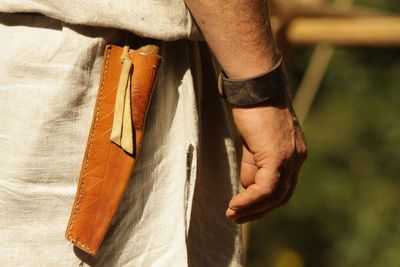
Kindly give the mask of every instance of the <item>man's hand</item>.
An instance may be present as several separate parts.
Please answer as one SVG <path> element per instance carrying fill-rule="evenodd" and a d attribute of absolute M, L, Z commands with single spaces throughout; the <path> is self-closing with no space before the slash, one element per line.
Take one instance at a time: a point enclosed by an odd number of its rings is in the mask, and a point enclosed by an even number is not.
<path fill-rule="evenodd" d="M 245 191 L 233 197 L 226 212 L 226 216 L 233 219 L 238 223 L 242 223 L 260 218 L 274 209 L 286 203 L 292 195 L 297 182 L 298 175 L 300 168 L 306 157 L 306 145 L 304 135 L 294 114 L 287 97 L 285 96 L 278 100 L 274 100 L 273 104 L 269 103 L 265 105 L 251 108 L 233 108 L 233 114 L 235 123 L 244 143 L 240 179 Z"/>
<path fill-rule="evenodd" d="M 235 219 L 236 223 L 241 223 L 260 218 L 267 213 L 288 201 L 293 192 L 297 179 L 299 170 L 306 156 L 306 146 L 304 136 L 292 109 L 286 91 L 279 97 L 262 106 L 247 108 L 233 108 L 233 114 L 236 126 L 244 142 L 243 156 L 241 170 L 241 181 L 246 190 L 233 197 L 226 212 L 227 217 Z M 184 0 L 198 24 L 211 50 L 229 78 L 246 78 L 258 75 L 272 69 L 279 57 L 276 52 L 272 36 L 266 0 Z"/>

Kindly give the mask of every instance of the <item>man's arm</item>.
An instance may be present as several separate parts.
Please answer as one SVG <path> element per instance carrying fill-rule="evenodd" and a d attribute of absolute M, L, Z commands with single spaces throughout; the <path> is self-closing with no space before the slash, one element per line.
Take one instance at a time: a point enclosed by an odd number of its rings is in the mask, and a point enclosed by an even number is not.
<path fill-rule="evenodd" d="M 185 0 L 187 5 L 199 26 L 209 46 L 218 60 L 227 75 L 231 78 L 243 78 L 250 77 L 265 72 L 274 65 L 276 58 L 276 53 L 269 25 L 267 28 L 268 19 L 267 8 L 264 0 L 215 0 L 211 1 L 207 0 Z"/>
<path fill-rule="evenodd" d="M 233 219 L 238 223 L 242 223 L 260 218 L 271 211 L 287 202 L 291 196 L 297 182 L 298 173 L 302 164 L 306 157 L 306 145 L 304 136 L 293 110 L 287 92 L 264 105 L 242 108 L 234 107 L 232 111 L 235 123 L 244 143 L 240 178 L 243 185 L 246 190 L 233 197 L 226 212 L 227 217 Z M 269 19 L 265 0 L 184 0 L 198 24 L 210 48 L 229 78 L 245 78 L 258 75 L 272 69 L 276 62 L 278 57 L 275 49 L 269 24 Z"/>

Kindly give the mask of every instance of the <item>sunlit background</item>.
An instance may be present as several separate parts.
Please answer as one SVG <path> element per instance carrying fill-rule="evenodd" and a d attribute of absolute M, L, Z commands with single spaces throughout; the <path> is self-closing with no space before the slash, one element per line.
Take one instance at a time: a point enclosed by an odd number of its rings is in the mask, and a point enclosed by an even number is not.
<path fill-rule="evenodd" d="M 392 267 L 400 266 L 400 87 L 400 54 L 399 31 L 393 33 L 393 43 L 390 34 L 384 44 L 374 38 L 383 32 L 367 32 L 364 41 L 356 40 L 349 36 L 346 44 L 341 41 L 333 46 L 319 43 L 295 43 L 298 41 L 283 40 L 281 46 L 288 59 L 286 65 L 291 82 L 290 87 L 294 97 L 299 90 L 306 90 L 302 93 L 305 100 L 294 102 L 304 120 L 303 127 L 308 140 L 309 156 L 301 172 L 296 192 L 289 204 L 259 221 L 251 224 L 248 245 L 247 266 L 252 267 L 264 266 L 273 267 Z M 376 12 L 380 16 L 400 16 L 400 0 L 367 0 L 352 2 L 340 1 L 344 8 L 336 12 L 348 12 L 344 19 L 363 12 L 374 21 Z M 321 1 L 308 1 L 304 4 L 314 7 L 321 5 Z M 340 6 L 338 1 L 331 9 L 332 13 Z M 332 16 L 325 10 L 321 17 Z M 288 0 L 289 4 L 300 1 Z M 331 3 L 323 2 L 322 7 Z"/>

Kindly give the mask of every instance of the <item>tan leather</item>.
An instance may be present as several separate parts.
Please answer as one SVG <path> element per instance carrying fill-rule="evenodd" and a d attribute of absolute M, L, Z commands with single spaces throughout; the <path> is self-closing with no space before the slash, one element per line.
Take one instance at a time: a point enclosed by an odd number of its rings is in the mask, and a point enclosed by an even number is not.
<path fill-rule="evenodd" d="M 142 137 L 145 117 L 160 57 L 154 54 L 145 54 L 131 49 L 129 53 L 134 66 L 131 78 L 131 92 L 132 118 L 134 129 L 134 152 L 132 157 L 121 148 L 110 141 L 117 87 L 122 66 L 121 59 L 123 48 L 115 46 L 106 46 L 102 74 L 91 126 L 78 184 L 77 192 L 66 231 L 66 238 L 79 248 L 91 254 L 96 254 L 127 185 L 136 156 L 139 150 Z"/>
<path fill-rule="evenodd" d="M 123 64 L 117 89 L 116 97 L 116 101 L 114 107 L 114 112 L 113 125 L 110 140 L 122 148 L 130 154 L 133 154 L 134 147 L 133 128 L 132 124 L 131 103 L 131 73 L 133 66 L 129 53 L 129 46 L 125 46 L 121 57 L 121 61 Z"/>

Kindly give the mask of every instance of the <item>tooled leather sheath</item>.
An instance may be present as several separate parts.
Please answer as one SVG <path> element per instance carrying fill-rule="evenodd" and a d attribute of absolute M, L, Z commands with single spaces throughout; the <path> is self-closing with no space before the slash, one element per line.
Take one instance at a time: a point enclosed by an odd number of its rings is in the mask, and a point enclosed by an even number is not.
<path fill-rule="evenodd" d="M 111 45 L 106 47 L 105 52 L 102 74 L 90 131 L 81 170 L 75 199 L 66 231 L 66 238 L 79 248 L 91 254 L 96 253 L 104 237 L 108 227 L 127 185 L 135 159 L 140 147 L 142 136 L 145 116 L 150 98 L 158 64 L 161 58 L 157 55 L 140 53 L 134 50 L 128 50 L 133 64 L 133 69 L 131 79 L 131 94 L 132 120 L 134 128 L 133 134 L 135 147 L 133 155 L 129 155 L 120 147 L 110 141 L 110 137 L 113 121 L 114 107 L 119 78 L 122 66 L 121 59 L 123 48 Z"/>

